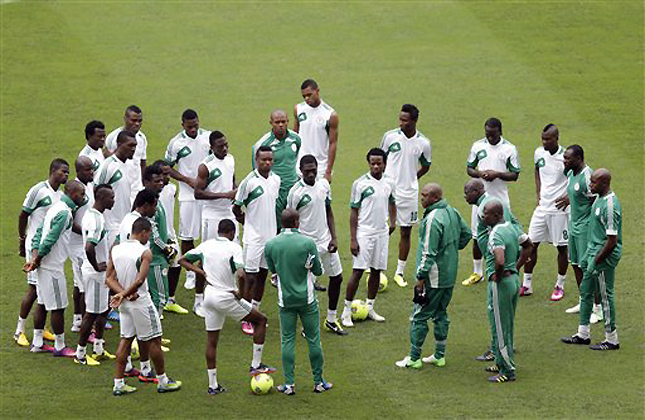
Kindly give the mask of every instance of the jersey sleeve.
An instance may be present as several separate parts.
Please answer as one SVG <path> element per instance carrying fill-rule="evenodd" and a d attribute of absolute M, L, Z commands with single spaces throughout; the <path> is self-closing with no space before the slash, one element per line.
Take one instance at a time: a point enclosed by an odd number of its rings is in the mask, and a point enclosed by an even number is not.
<path fill-rule="evenodd" d="M 203 265 L 203 257 L 202 246 L 200 243 L 200 245 L 184 254 L 184 258 L 188 261 L 193 264 L 198 261 L 202 262 Z"/>
<path fill-rule="evenodd" d="M 106 147 L 108 151 L 113 153 L 116 149 L 117 147 L 117 143 L 116 141 L 118 134 L 116 131 L 114 131 L 108 135 L 105 142 L 105 147 Z"/>
<path fill-rule="evenodd" d="M 467 166 L 473 168 L 477 167 L 479 158 L 478 157 L 476 145 L 473 145 L 470 150 L 467 161 Z"/>
<path fill-rule="evenodd" d="M 459 235 L 459 239 L 458 246 L 460 250 L 465 248 L 466 246 L 472 238 L 472 232 L 470 227 L 465 221 L 461 215 L 457 210 L 453 208 L 453 209 L 456 214 L 458 220 L 460 232 Z"/>
<path fill-rule="evenodd" d="M 177 151 L 175 147 L 175 143 L 172 139 L 168 145 L 166 149 L 164 157 L 164 161 L 169 165 L 173 166 L 177 161 Z"/>
<path fill-rule="evenodd" d="M 537 148 L 534 152 L 534 159 L 533 159 L 535 167 L 536 166 L 538 166 L 539 159 L 540 157 L 539 148 Z"/>
<path fill-rule="evenodd" d="M 140 132 L 141 136 L 140 136 L 143 141 L 143 144 L 142 151 L 140 159 L 143 160 L 147 160 L 147 138 L 144 134 Z"/>
<path fill-rule="evenodd" d="M 380 146 L 380 150 L 381 148 L 384 152 L 388 153 L 388 151 L 389 145 L 387 140 L 388 138 L 388 133 L 386 132 L 383 136 Z"/>
<path fill-rule="evenodd" d="M 588 198 L 594 198 L 594 194 L 592 193 L 591 192 L 589 187 L 591 174 L 592 174 L 592 170 L 588 168 L 584 168 L 586 169 L 583 169 L 584 181 L 583 190 L 584 188 L 584 195 Z"/>
<path fill-rule="evenodd" d="M 38 254 L 41 258 L 47 255 L 51 250 L 51 249 L 60 237 L 68 221 L 69 214 L 64 211 L 60 211 L 51 221 L 50 230 L 46 236 L 40 243 L 38 250 Z"/>
<path fill-rule="evenodd" d="M 240 246 L 236 246 L 233 252 L 232 259 L 233 263 L 235 264 L 236 268 L 244 268 L 243 253 L 242 249 Z"/>
<path fill-rule="evenodd" d="M 355 181 L 352 186 L 350 197 L 350 206 L 351 208 L 355 208 L 357 209 L 361 207 L 362 197 L 362 188 L 360 188 L 360 183 L 357 181 Z"/>
<path fill-rule="evenodd" d="M 309 250 L 307 261 L 304 267 L 310 270 L 314 276 L 321 276 L 323 273 L 322 265 L 318 251 L 314 241 L 310 239 L 308 244 Z"/>
<path fill-rule="evenodd" d="M 240 186 L 237 191 L 234 202 L 234 204 L 239 206 L 243 206 L 246 199 L 248 195 L 248 185 L 249 179 L 247 178 L 243 180 Z"/>
<path fill-rule="evenodd" d="M 390 178 L 388 181 L 390 185 L 391 190 L 390 194 L 388 198 L 389 203 L 395 204 L 397 200 L 396 197 L 396 184 L 394 180 Z"/>
<path fill-rule="evenodd" d="M 289 190 L 286 202 L 286 209 L 294 209 L 294 211 L 297 207 L 297 201 L 296 192 L 298 184 L 299 183 L 297 183 L 292 186 L 293 187 Z"/>
<path fill-rule="evenodd" d="M 431 165 L 431 144 L 428 140 L 424 140 L 423 145 L 422 152 L 419 158 L 419 162 L 421 166 L 425 166 L 427 167 Z"/>
<path fill-rule="evenodd" d="M 616 236 L 618 232 L 622 219 L 620 208 L 614 195 L 607 199 L 606 214 L 605 231 L 606 235 L 611 236 Z"/>
<path fill-rule="evenodd" d="M 322 178 L 320 182 L 323 182 L 324 187 L 325 191 L 325 205 L 330 206 L 332 202 L 332 197 L 331 188 L 329 183 L 326 179 Z"/>
<path fill-rule="evenodd" d="M 273 240 L 270 240 L 266 243 L 264 253 L 267 264 L 268 269 L 273 273 L 277 273 L 274 261 L 272 257 Z"/>
<path fill-rule="evenodd" d="M 434 218 L 429 217 L 428 220 L 430 223 L 426 225 L 426 229 L 424 233 L 424 241 L 422 250 L 422 254 L 416 274 L 416 279 L 428 279 L 431 267 L 435 264 L 437 255 L 439 251 L 439 243 L 443 235 L 443 227 L 439 221 Z"/>
<path fill-rule="evenodd" d="M 92 243 L 96 245 L 100 242 L 102 230 L 99 219 L 90 213 L 88 212 L 83 219 L 82 224 L 82 228 L 84 232 L 86 237 L 86 241 Z"/>
<path fill-rule="evenodd" d="M 512 146 L 511 150 L 506 162 L 506 166 L 508 171 L 518 173 L 521 171 L 519 159 L 519 155 L 516 147 Z"/>
<path fill-rule="evenodd" d="M 501 235 L 497 229 L 494 229 L 489 238 L 488 247 L 489 250 L 491 254 L 493 253 L 495 249 L 505 249 L 505 246 L 504 241 Z"/>
<path fill-rule="evenodd" d="M 40 196 L 41 196 L 40 192 L 41 188 L 37 185 L 31 188 L 28 192 L 23 203 L 22 209 L 25 213 L 30 214 L 37 208 L 40 201 Z"/>

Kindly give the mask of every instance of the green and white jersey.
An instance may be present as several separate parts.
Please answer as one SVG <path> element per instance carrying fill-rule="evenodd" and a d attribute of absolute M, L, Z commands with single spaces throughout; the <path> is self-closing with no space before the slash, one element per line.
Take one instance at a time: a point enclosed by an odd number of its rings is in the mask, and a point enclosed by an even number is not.
<path fill-rule="evenodd" d="M 165 153 L 164 160 L 171 166 L 177 165 L 176 169 L 180 174 L 194 179 L 197 175 L 198 167 L 209 154 L 210 150 L 209 136 L 211 132 L 200 128 L 195 139 L 186 135 L 185 131 L 178 133 L 175 137 L 171 139 Z M 194 189 L 187 184 L 179 181 L 179 201 L 194 201 Z"/>
<path fill-rule="evenodd" d="M 417 169 L 419 165 L 424 166 L 431 166 L 431 147 L 430 140 L 418 131 L 409 139 L 400 128 L 387 131 L 383 137 L 380 148 L 387 153 L 387 165 L 385 170 L 385 174 L 396 180 L 396 194 L 398 199 L 402 201 L 418 200 L 418 194 L 419 186 L 417 176 Z"/>
<path fill-rule="evenodd" d="M 503 172 L 520 172 L 520 165 L 518 152 L 516 147 L 508 141 L 502 137 L 499 142 L 495 145 L 490 144 L 486 138 L 480 139 L 473 144 L 468 157 L 467 166 L 474 168 L 477 167 L 480 171 L 489 170 L 493 170 Z M 492 181 L 487 181 L 482 179 L 487 193 L 504 201 L 505 203 L 510 204 L 506 182 L 498 178 Z"/>
<path fill-rule="evenodd" d="M 133 158 L 127 161 L 128 178 L 134 192 L 143 189 L 141 169 L 141 160 L 147 160 L 147 139 L 145 135 L 142 131 L 138 131 L 135 136 L 137 144 Z M 105 146 L 107 150 L 113 153 L 117 147 L 117 137 L 120 132 L 123 131 L 124 127 L 119 127 L 110 133 L 106 138 Z"/>
<path fill-rule="evenodd" d="M 396 190 L 395 181 L 384 173 L 380 180 L 375 179 L 369 172 L 359 178 L 353 183 L 351 191 L 350 207 L 359 209 L 359 215 L 357 231 L 357 235 L 366 236 L 374 236 L 387 235 L 389 230 L 388 223 L 388 203 L 396 201 Z"/>
<path fill-rule="evenodd" d="M 113 208 L 109 210 L 105 210 L 104 215 L 108 230 L 117 229 L 125 216 L 130 212 L 131 206 L 131 197 L 132 185 L 129 178 L 129 172 L 128 163 L 122 161 L 113 154 L 105 160 L 94 176 L 94 185 L 107 184 L 112 187 L 115 197 Z"/>
<path fill-rule="evenodd" d="M 207 167 L 208 173 L 205 190 L 214 193 L 222 193 L 234 190 L 235 160 L 231 154 L 227 154 L 224 159 L 220 159 L 213 154 L 211 154 L 200 163 Z M 202 200 L 202 217 L 206 219 L 218 219 L 223 217 L 232 218 L 232 201 L 228 199 L 217 199 L 215 200 Z"/>
<path fill-rule="evenodd" d="M 167 263 L 163 251 L 167 245 L 168 236 L 165 212 L 163 206 L 157 205 L 156 211 L 153 218 L 146 218 L 151 222 L 152 228 L 152 232 L 150 238 L 150 242 L 145 246 L 151 249 L 153 257 L 150 265 L 166 265 Z M 119 228 L 119 233 L 116 239 L 120 242 L 130 239 L 134 222 L 139 218 L 143 216 L 135 210 L 125 216 Z"/>
<path fill-rule="evenodd" d="M 323 178 L 319 178 L 315 182 L 313 186 L 306 184 L 302 179 L 295 184 L 288 193 L 286 208 L 290 208 L 295 210 L 299 213 L 300 219 L 300 224 L 299 228 L 302 233 L 315 241 L 319 249 L 327 249 L 328 245 L 331 240 L 331 234 L 327 222 L 327 213 L 326 209 L 327 205 L 331 205 L 331 189 L 327 180 Z"/>
<path fill-rule="evenodd" d="M 608 257 L 604 261 L 611 267 L 617 266 L 622 254 L 622 207 L 615 194 L 612 192 L 603 197 L 597 197 L 593 204 L 592 208 L 588 230 L 588 241 L 587 256 L 594 256 L 603 248 L 607 240 L 607 236 L 617 236 L 617 245 Z"/>
<path fill-rule="evenodd" d="M 278 274 L 278 303 L 280 307 L 286 308 L 304 306 L 313 303 L 316 298 L 314 285 L 315 277 L 323 274 L 322 266 L 315 242 L 310 238 L 303 235 L 296 229 L 282 229 L 281 233 L 267 242 L 265 248 L 265 255 L 268 267 L 272 272 Z"/>
<path fill-rule="evenodd" d="M 41 226 L 44 220 L 45 215 L 51 206 L 59 202 L 62 195 L 62 191 L 55 191 L 51 186 L 47 180 L 38 183 L 29 190 L 23 203 L 22 210 L 29 215 L 26 231 L 26 236 L 25 247 L 28 256 L 32 248 L 31 245 L 36 232 Z"/>
<path fill-rule="evenodd" d="M 135 282 L 140 269 L 142 255 L 148 248 L 136 240 L 129 239 L 113 247 L 111 251 L 111 256 L 119 284 L 125 289 L 129 288 Z M 146 307 L 152 305 L 152 301 L 149 292 L 147 281 L 143 281 L 136 293 L 140 296 L 134 301 L 128 301 L 127 304 L 132 307 Z"/>
<path fill-rule="evenodd" d="M 86 156 L 92 161 L 93 165 L 93 170 L 96 172 L 105 159 L 102 149 L 96 150 L 87 145 L 80 151 L 78 156 Z"/>
<path fill-rule="evenodd" d="M 297 160 L 301 145 L 301 139 L 298 134 L 291 130 L 287 130 L 287 135 L 284 140 L 280 140 L 275 137 L 272 131 L 268 132 L 259 140 L 255 144 L 252 149 L 252 166 L 255 170 L 255 156 L 257 149 L 261 146 L 270 146 L 273 152 L 273 162 L 272 171 L 281 178 L 281 184 L 280 188 L 285 195 L 298 179 L 296 168 Z"/>
<path fill-rule="evenodd" d="M 83 217 L 89 209 L 93 207 L 95 201 L 94 198 L 94 185 L 92 181 L 87 184 L 84 184 L 85 190 L 85 198 L 83 203 L 76 211 L 74 217 L 74 221 L 79 227 L 82 226 Z M 70 253 L 70 256 L 75 254 L 82 255 L 84 247 L 83 235 L 72 231 L 70 237 L 70 250 L 76 254 Z M 81 182 L 77 177 L 75 181 Z"/>
<path fill-rule="evenodd" d="M 176 233 L 174 229 L 174 221 L 175 199 L 177 191 L 176 185 L 172 183 L 168 183 L 162 190 L 159 196 L 159 203 L 163 208 L 166 215 L 167 220 L 168 237 L 176 241 Z"/>
<path fill-rule="evenodd" d="M 486 249 L 491 229 L 490 227 L 486 226 L 483 220 L 484 208 L 486 204 L 492 201 L 497 201 L 501 203 L 503 208 L 503 215 L 504 221 L 509 223 L 516 228 L 520 236 L 519 242 L 522 243 L 529 237 L 524 232 L 522 226 L 513 214 L 507 204 L 502 201 L 502 200 L 487 193 L 484 193 L 479 199 L 477 204 L 478 208 L 477 215 L 477 242 L 480 249 Z"/>
<path fill-rule="evenodd" d="M 96 262 L 99 263 L 108 261 L 108 255 L 107 232 L 105 220 L 102 213 L 94 208 L 90 208 L 85 214 L 83 218 L 81 227 L 82 229 L 83 246 L 88 243 L 91 243 L 95 245 Z M 83 260 L 82 269 L 95 273 L 97 273 L 87 258 L 86 253 L 83 251 Z"/>
<path fill-rule="evenodd" d="M 594 194 L 591 193 L 589 187 L 590 177 L 593 171 L 587 165 L 576 175 L 573 170 L 567 172 L 568 181 L 567 190 L 567 195 L 569 199 L 570 207 L 569 232 L 574 236 L 583 235 L 583 238 L 587 236 L 587 229 L 593 203 Z"/>
<path fill-rule="evenodd" d="M 564 213 L 563 211 L 556 208 L 556 199 L 565 195 L 567 188 L 567 178 L 564 173 L 564 147 L 560 146 L 553 155 L 542 147 L 536 149 L 534 155 L 534 163 L 538 171 L 540 179 L 540 197 L 539 206 L 548 213 Z"/>
<path fill-rule="evenodd" d="M 41 258 L 41 262 L 40 266 L 52 270 L 62 270 L 68 257 L 70 236 L 73 223 L 73 211 L 75 211 L 77 206 L 69 197 L 63 195 L 60 201 L 50 207 L 45 216 L 43 223 L 32 240 L 32 249 L 38 248 L 38 254 Z"/>
<path fill-rule="evenodd" d="M 495 260 L 493 252 L 496 249 L 503 249 L 505 257 L 504 260 L 504 271 L 510 271 L 517 274 L 516 264 L 520 255 L 519 234 L 518 229 L 509 222 L 505 222 L 495 225 L 492 229 L 489 236 L 485 257 L 486 261 L 486 277 L 489 278 L 495 271 Z"/>
<path fill-rule="evenodd" d="M 245 207 L 245 216 L 243 238 L 243 244 L 247 245 L 252 244 L 263 245 L 266 241 L 275 236 L 277 228 L 276 221 L 276 203 L 281 185 L 281 178 L 271 171 L 266 179 L 256 169 L 245 178 L 240 185 L 237 192 L 234 204 Z"/>
<path fill-rule="evenodd" d="M 124 217 L 119 226 L 119 232 L 117 238 L 118 242 L 124 242 L 130 239 L 130 236 L 132 232 L 132 228 L 134 223 L 138 218 L 143 217 L 138 211 L 134 210 L 129 213 Z"/>
<path fill-rule="evenodd" d="M 310 154 L 314 156 L 318 163 L 317 171 L 319 176 L 324 175 L 328 164 L 329 140 L 330 119 L 334 109 L 322 100 L 317 107 L 312 107 L 304 101 L 296 105 L 296 109 L 299 128 L 298 134 L 302 140 L 302 146 L 299 153 L 297 163 L 305 155 Z"/>
<path fill-rule="evenodd" d="M 243 268 L 243 253 L 240 245 L 223 237 L 218 237 L 204 242 L 184 255 L 185 258 L 192 263 L 197 261 L 201 261 L 202 267 L 206 274 L 206 279 L 207 283 L 218 291 L 227 292 L 238 290 L 235 277 L 235 274 L 238 268 Z"/>

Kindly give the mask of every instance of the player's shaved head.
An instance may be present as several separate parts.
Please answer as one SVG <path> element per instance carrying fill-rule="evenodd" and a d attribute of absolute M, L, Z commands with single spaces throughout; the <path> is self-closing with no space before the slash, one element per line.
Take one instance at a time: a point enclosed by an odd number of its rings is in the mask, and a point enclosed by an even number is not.
<path fill-rule="evenodd" d="M 493 226 L 499 223 L 503 220 L 503 216 L 504 212 L 503 205 L 498 200 L 488 202 L 484 207 L 483 212 L 483 219 L 484 223 L 488 226 Z"/>
<path fill-rule="evenodd" d="M 297 228 L 299 224 L 299 215 L 297 211 L 293 209 L 284 209 L 281 216 L 282 220 L 282 226 L 285 228 Z"/>
<path fill-rule="evenodd" d="M 271 122 L 272 121 L 282 117 L 287 118 L 287 112 L 281 109 L 275 109 L 270 115 Z"/>
<path fill-rule="evenodd" d="M 600 168 L 596 170 L 595 170 L 592 176 L 594 176 L 599 180 L 609 182 L 611 182 L 611 175 L 610 171 L 605 168 Z"/>
<path fill-rule="evenodd" d="M 479 179 L 471 179 L 464 185 L 464 198 L 467 203 L 471 205 L 476 205 L 481 196 L 485 193 L 485 188 L 483 182 Z"/>
<path fill-rule="evenodd" d="M 442 200 L 443 196 L 443 191 L 440 185 L 436 183 L 428 183 L 422 188 L 421 193 L 421 203 L 424 208 L 426 208 Z"/>
<path fill-rule="evenodd" d="M 484 191 L 485 188 L 483 182 L 479 179 L 470 179 L 465 185 L 464 187 L 465 191 L 474 191 L 472 190 L 480 191 Z"/>
<path fill-rule="evenodd" d="M 64 193 L 70 197 L 73 193 L 84 192 L 84 185 L 80 182 L 75 180 L 71 180 L 73 181 L 70 181 L 65 184 Z"/>
<path fill-rule="evenodd" d="M 77 173 L 80 171 L 86 170 L 89 166 L 90 169 L 93 165 L 93 163 L 89 157 L 85 156 L 80 156 L 76 159 L 75 164 L 75 169 Z"/>
<path fill-rule="evenodd" d="M 599 168 L 592 173 L 589 184 L 589 188 L 592 193 L 597 194 L 602 197 L 606 195 L 610 191 L 611 185 L 611 173 L 605 168 Z"/>

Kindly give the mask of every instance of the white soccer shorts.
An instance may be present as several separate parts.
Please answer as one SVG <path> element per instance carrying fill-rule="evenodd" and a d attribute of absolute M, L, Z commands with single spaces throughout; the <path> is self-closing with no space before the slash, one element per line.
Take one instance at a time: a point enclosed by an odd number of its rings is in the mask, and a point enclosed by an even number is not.
<path fill-rule="evenodd" d="M 32 271 L 27 273 L 27 283 L 30 285 L 37 286 L 38 282 L 38 270 L 34 270 Z M 27 249 L 26 252 L 26 262 L 30 262 L 31 260 L 31 250 Z"/>
<path fill-rule="evenodd" d="M 84 293 L 86 309 L 87 313 L 98 314 L 102 314 L 108 310 L 109 290 L 105 282 L 105 272 L 97 273 L 92 270 L 83 270 Z"/>
<path fill-rule="evenodd" d="M 471 214 L 471 228 L 472 238 L 476 240 L 477 238 L 478 210 L 479 207 L 476 205 L 472 205 Z"/>
<path fill-rule="evenodd" d="M 210 239 L 214 239 L 218 237 L 218 229 L 220 221 L 224 219 L 228 219 L 232 221 L 235 225 L 236 230 L 235 233 L 234 242 L 239 243 L 239 226 L 237 222 L 232 214 L 228 215 L 224 215 L 220 217 L 216 218 L 204 218 L 202 221 L 202 240 L 205 241 Z"/>
<path fill-rule="evenodd" d="M 183 241 L 186 240 L 188 241 L 200 238 L 201 221 L 202 203 L 198 201 L 179 201 L 179 227 L 178 238 Z"/>
<path fill-rule="evenodd" d="M 397 200 L 396 205 L 397 212 L 396 219 L 396 224 L 401 227 L 410 227 L 413 225 L 418 223 L 418 203 L 416 199 L 412 200 L 407 199 L 405 200 Z"/>
<path fill-rule="evenodd" d="M 121 304 L 120 317 L 120 333 L 122 338 L 130 338 L 135 336 L 142 341 L 147 341 L 162 336 L 162 329 L 159 314 L 149 298 L 144 302 L 131 302 L 125 301 Z M 143 300 L 143 297 L 138 298 Z"/>
<path fill-rule="evenodd" d="M 564 212 L 553 213 L 549 212 L 538 206 L 534 211 L 530 222 L 528 235 L 532 242 L 536 243 L 545 242 L 551 243 L 555 246 L 568 246 L 568 215 Z"/>
<path fill-rule="evenodd" d="M 63 269 L 57 270 L 52 270 L 41 267 L 38 270 L 37 299 L 39 305 L 44 305 L 46 310 L 49 311 L 64 309 L 68 306 L 68 301 L 65 274 Z"/>
<path fill-rule="evenodd" d="M 382 271 L 387 269 L 389 234 L 383 234 L 385 235 L 373 236 L 365 236 L 357 235 L 357 239 L 359 247 L 359 251 L 358 256 L 353 256 L 353 269 L 365 270 L 371 268 Z"/>
<path fill-rule="evenodd" d="M 268 267 L 264 253 L 265 248 L 265 244 L 244 244 L 243 249 L 244 268 L 247 273 L 258 273 L 262 269 L 268 269 Z"/>
<path fill-rule="evenodd" d="M 330 277 L 334 277 L 342 274 L 342 267 L 340 257 L 338 252 L 330 253 L 326 247 L 318 247 L 319 254 L 323 268 L 325 274 L 326 274 Z"/>
<path fill-rule="evenodd" d="M 73 277 L 73 286 L 79 289 L 80 293 L 84 293 L 84 285 L 83 276 L 81 268 L 83 264 L 83 257 L 84 251 L 82 247 L 79 248 L 71 249 L 70 255 L 69 257 L 72 263 Z"/>
<path fill-rule="evenodd" d="M 212 285 L 206 285 L 202 307 L 206 311 L 205 322 L 206 331 L 216 331 L 221 330 L 227 317 L 239 321 L 246 317 L 252 311 L 252 304 L 243 299 L 237 300 L 231 291 L 223 291 L 215 289 Z"/>

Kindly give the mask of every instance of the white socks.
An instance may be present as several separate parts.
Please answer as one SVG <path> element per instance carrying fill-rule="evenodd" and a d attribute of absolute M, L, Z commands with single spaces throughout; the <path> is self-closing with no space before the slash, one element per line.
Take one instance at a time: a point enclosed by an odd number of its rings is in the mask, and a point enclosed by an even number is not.
<path fill-rule="evenodd" d="M 337 310 L 328 310 L 327 315 L 327 321 L 331 323 L 333 323 L 337 321 Z"/>
<path fill-rule="evenodd" d="M 347 314 L 351 314 L 351 303 L 353 302 L 345 299 L 344 302 L 344 307 L 343 311 L 342 316 L 344 316 Z"/>
<path fill-rule="evenodd" d="M 215 389 L 218 387 L 217 376 L 217 370 L 216 368 L 214 369 L 207 369 L 209 382 L 209 388 Z"/>
<path fill-rule="evenodd" d="M 145 376 L 149 375 L 152 369 L 151 368 L 150 360 L 146 360 L 148 361 L 142 361 L 140 362 L 140 366 L 141 374 Z"/>
<path fill-rule="evenodd" d="M 77 326 L 80 327 L 82 320 L 82 314 L 74 314 L 73 317 L 73 326 Z"/>
<path fill-rule="evenodd" d="M 18 335 L 25 332 L 25 327 L 26 319 L 24 319 L 19 316 L 16 330 L 15 334 Z"/>
<path fill-rule="evenodd" d="M 371 311 L 373 310 L 374 302 L 375 304 L 375 299 L 366 299 L 367 307 L 368 305 L 368 310 Z"/>
<path fill-rule="evenodd" d="M 158 374 L 157 377 L 159 385 L 167 385 L 168 383 L 168 378 L 166 374 L 164 373 L 162 374 Z"/>
<path fill-rule="evenodd" d="M 42 329 L 34 329 L 33 339 L 32 343 L 34 347 L 42 347 L 43 345 L 43 334 L 44 330 Z"/>
<path fill-rule="evenodd" d="M 615 345 L 619 343 L 618 341 L 617 330 L 613 330 L 612 332 L 605 332 L 605 341 Z"/>
<path fill-rule="evenodd" d="M 102 355 L 104 352 L 104 346 L 105 340 L 96 338 L 94 343 L 93 345 L 93 349 L 94 353 L 98 355 Z"/>
<path fill-rule="evenodd" d="M 131 360 L 131 356 L 129 355 L 128 354 L 127 359 L 125 371 L 127 372 L 132 370 L 133 368 Z"/>
<path fill-rule="evenodd" d="M 261 302 L 262 301 L 257 301 L 253 299 L 251 302 L 253 308 L 257 310 L 259 310 L 259 309 Z"/>
<path fill-rule="evenodd" d="M 55 350 L 59 351 L 63 349 L 65 346 L 65 334 L 63 333 L 61 334 L 55 334 Z"/>
<path fill-rule="evenodd" d="M 404 272 L 407 262 L 407 260 L 401 260 L 399 259 L 397 263 L 397 268 L 395 274 L 395 275 L 399 275 L 403 276 Z"/>
<path fill-rule="evenodd" d="M 195 304 L 196 306 L 201 304 L 203 302 L 204 298 L 204 297 L 203 293 L 195 293 Z"/>
<path fill-rule="evenodd" d="M 579 325 L 577 334 L 580 338 L 585 339 L 589 339 L 590 337 L 590 325 Z"/>
<path fill-rule="evenodd" d="M 473 272 L 481 276 L 483 275 L 483 270 L 482 259 L 474 259 L 473 262 Z"/>
<path fill-rule="evenodd" d="M 532 285 L 532 273 L 524 273 L 523 280 L 523 286 L 526 288 L 530 289 Z"/>
<path fill-rule="evenodd" d="M 81 360 L 85 358 L 86 356 L 86 346 L 83 346 L 77 345 L 76 356 L 77 359 Z"/>
<path fill-rule="evenodd" d="M 564 284 L 566 277 L 566 275 L 562 275 L 558 274 L 556 284 L 556 286 L 563 289 L 564 288 Z"/>
<path fill-rule="evenodd" d="M 253 356 L 251 366 L 254 369 L 259 367 L 261 363 L 262 360 L 263 344 L 255 344 L 254 342 L 253 347 Z"/>
<path fill-rule="evenodd" d="M 124 378 L 115 378 L 114 381 L 114 388 L 117 389 L 121 389 L 125 384 Z"/>

